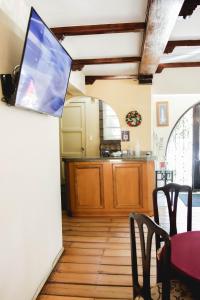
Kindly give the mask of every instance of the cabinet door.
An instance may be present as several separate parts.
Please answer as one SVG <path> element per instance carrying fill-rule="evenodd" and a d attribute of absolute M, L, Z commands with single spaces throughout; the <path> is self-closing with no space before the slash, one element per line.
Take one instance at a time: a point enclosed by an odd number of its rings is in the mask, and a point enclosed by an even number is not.
<path fill-rule="evenodd" d="M 74 166 L 74 184 L 75 184 L 74 188 L 75 194 L 74 193 L 75 199 L 75 205 L 74 209 L 79 211 L 82 210 L 99 209 L 103 208 L 104 204 L 103 197 L 103 166 L 100 164 L 96 164 L 94 165 L 80 165 Z"/>
<path fill-rule="evenodd" d="M 113 199 L 113 208 L 118 209 L 129 209 L 131 210 L 135 208 L 137 209 L 143 207 L 142 182 L 142 174 L 143 172 L 142 167 L 142 163 L 136 163 L 132 164 L 126 163 L 121 164 L 113 164 L 113 186 L 114 190 Z"/>

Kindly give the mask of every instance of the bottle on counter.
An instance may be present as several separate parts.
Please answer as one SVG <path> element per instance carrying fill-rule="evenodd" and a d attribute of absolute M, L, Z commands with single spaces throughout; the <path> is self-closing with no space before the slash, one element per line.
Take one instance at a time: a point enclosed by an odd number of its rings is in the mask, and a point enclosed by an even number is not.
<path fill-rule="evenodd" d="M 135 155 L 136 157 L 140 157 L 140 145 L 138 141 L 137 141 L 135 145 Z"/>

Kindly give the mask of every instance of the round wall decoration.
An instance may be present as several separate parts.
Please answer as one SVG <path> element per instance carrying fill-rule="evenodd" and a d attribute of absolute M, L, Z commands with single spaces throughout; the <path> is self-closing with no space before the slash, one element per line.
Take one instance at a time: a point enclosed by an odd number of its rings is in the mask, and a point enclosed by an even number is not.
<path fill-rule="evenodd" d="M 130 111 L 126 116 L 126 124 L 127 122 L 128 126 L 133 127 L 139 126 L 141 124 L 142 120 L 142 118 L 140 114 L 136 111 Z"/>

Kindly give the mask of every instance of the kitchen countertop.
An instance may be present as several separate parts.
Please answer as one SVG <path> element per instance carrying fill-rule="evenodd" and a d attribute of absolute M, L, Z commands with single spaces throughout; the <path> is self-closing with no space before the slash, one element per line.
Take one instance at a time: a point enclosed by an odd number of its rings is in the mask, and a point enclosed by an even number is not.
<path fill-rule="evenodd" d="M 82 157 L 68 157 L 62 156 L 62 160 L 65 162 L 73 162 L 90 161 L 148 161 L 155 160 L 156 158 L 156 157 L 149 155 L 145 155 L 137 157 L 135 156 L 131 156 L 123 155 L 125 156 L 113 157 L 104 157 L 100 156 Z"/>

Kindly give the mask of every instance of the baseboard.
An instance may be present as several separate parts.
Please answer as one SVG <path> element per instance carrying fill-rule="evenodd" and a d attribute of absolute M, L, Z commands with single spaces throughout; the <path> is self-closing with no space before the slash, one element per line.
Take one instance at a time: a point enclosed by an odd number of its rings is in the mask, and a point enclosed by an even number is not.
<path fill-rule="evenodd" d="M 33 297 L 32 296 L 32 300 L 36 300 L 39 294 L 47 280 L 51 273 L 58 261 L 64 250 L 64 247 L 61 248 L 61 249 L 54 260 L 50 268 L 45 277 L 40 284 L 35 293 Z"/>

